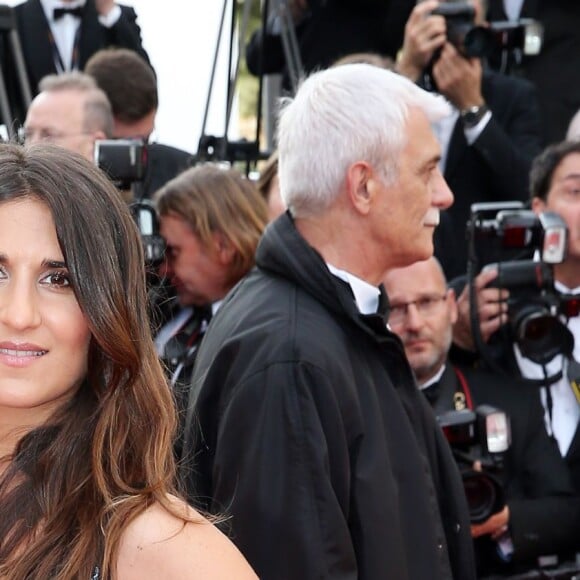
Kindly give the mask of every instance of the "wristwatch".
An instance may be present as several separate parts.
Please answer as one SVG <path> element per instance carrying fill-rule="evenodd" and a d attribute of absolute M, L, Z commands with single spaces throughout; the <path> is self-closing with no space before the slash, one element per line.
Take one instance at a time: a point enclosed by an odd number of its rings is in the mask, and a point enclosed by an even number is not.
<path fill-rule="evenodd" d="M 473 128 L 481 121 L 484 116 L 489 110 L 485 102 L 483 105 L 470 107 L 461 111 L 460 113 L 463 124 L 465 128 Z"/>

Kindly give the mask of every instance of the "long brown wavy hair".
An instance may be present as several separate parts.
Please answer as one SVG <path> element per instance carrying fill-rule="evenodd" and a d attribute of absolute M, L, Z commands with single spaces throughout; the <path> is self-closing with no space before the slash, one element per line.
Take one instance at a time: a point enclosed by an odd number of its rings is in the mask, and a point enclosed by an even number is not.
<path fill-rule="evenodd" d="M 46 144 L 28 148 L 4 144 L 0 146 L 0 203 L 21 199 L 37 199 L 49 207 L 78 302 L 86 317 L 92 333 L 87 375 L 76 395 L 43 425 L 23 435 L 0 482 L 0 577 L 14 580 L 55 578 L 89 580 L 97 564 L 103 578 L 114 577 L 119 540 L 127 524 L 156 500 L 172 512 L 166 495 L 174 492 L 175 465 L 171 449 L 176 423 L 173 400 L 152 343 L 147 313 L 144 262 L 140 238 L 129 211 L 108 179 L 95 167 L 76 154 Z"/>

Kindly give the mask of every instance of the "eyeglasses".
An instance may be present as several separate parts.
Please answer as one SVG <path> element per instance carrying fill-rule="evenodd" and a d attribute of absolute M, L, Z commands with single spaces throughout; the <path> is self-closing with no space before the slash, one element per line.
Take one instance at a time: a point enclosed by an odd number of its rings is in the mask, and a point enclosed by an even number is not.
<path fill-rule="evenodd" d="M 432 316 L 436 311 L 439 305 L 446 299 L 448 294 L 446 293 L 442 295 L 432 295 L 424 296 L 414 301 L 390 305 L 389 318 L 389 323 L 392 325 L 399 325 L 403 323 L 408 313 L 409 306 L 413 305 L 421 316 L 426 317 Z"/>
<path fill-rule="evenodd" d="M 91 134 L 90 132 L 64 133 L 53 132 L 45 129 L 33 130 L 32 129 L 20 128 L 18 131 L 18 138 L 20 143 L 31 142 L 35 137 L 37 141 L 52 143 L 65 139 L 89 135 Z"/>

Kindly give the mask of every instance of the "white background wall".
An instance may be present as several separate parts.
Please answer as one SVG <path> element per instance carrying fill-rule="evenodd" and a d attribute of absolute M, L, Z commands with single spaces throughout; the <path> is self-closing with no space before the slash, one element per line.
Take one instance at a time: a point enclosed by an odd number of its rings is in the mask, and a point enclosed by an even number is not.
<path fill-rule="evenodd" d="M 155 137 L 157 141 L 195 152 L 201 132 L 205 105 L 207 98 L 210 75 L 224 2 L 228 3 L 218 65 L 216 73 L 206 134 L 222 136 L 224 132 L 225 98 L 227 83 L 227 60 L 232 0 L 123 0 L 123 4 L 134 6 L 141 29 L 144 46 L 149 55 L 158 77 L 160 106 L 157 118 Z M 236 138 L 235 117 L 234 112 L 230 133 L 231 138 Z M 4 4 L 17 5 L 22 0 L 4 0 Z"/>

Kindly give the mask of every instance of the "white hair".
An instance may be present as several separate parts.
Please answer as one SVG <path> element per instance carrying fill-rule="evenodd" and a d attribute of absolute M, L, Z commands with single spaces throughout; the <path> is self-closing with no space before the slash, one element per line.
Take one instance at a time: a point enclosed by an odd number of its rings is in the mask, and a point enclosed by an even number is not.
<path fill-rule="evenodd" d="M 571 120 L 567 131 L 566 140 L 580 140 L 580 110 L 578 110 Z"/>
<path fill-rule="evenodd" d="M 398 175 L 398 158 L 407 141 L 406 126 L 409 108 L 420 108 L 431 123 L 451 114 L 451 107 L 442 97 L 424 91 L 409 80 L 393 72 L 366 64 L 348 64 L 315 73 L 303 81 L 294 99 L 284 99 L 279 117 L 278 138 L 280 191 L 286 205 L 296 217 L 316 214 L 327 209 L 343 190 L 348 167 L 358 161 L 366 161 L 377 171 L 387 185 L 393 183 Z"/>

